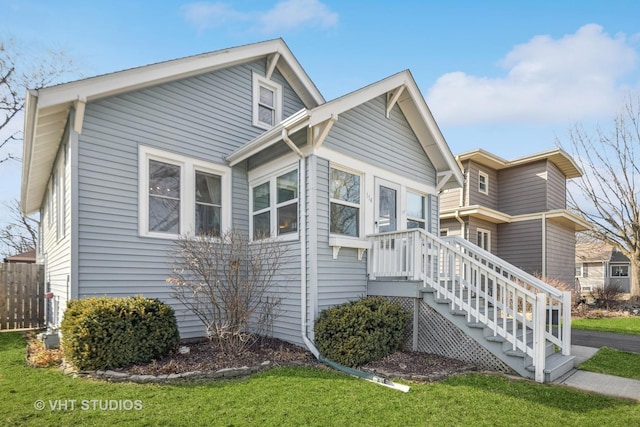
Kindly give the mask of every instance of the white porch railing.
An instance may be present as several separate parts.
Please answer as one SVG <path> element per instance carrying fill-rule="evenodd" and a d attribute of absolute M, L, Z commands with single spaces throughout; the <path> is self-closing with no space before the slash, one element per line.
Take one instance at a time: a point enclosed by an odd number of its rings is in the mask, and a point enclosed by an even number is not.
<path fill-rule="evenodd" d="M 451 300 L 451 310 L 465 311 L 469 323 L 479 323 L 490 329 L 494 336 L 503 337 L 511 346 L 513 351 L 520 351 L 530 357 L 535 368 L 535 380 L 543 383 L 546 355 L 545 349 L 547 341 L 558 347 L 564 355 L 570 355 L 571 317 L 571 296 L 569 292 L 562 292 L 460 237 L 440 238 L 417 228 L 407 231 L 382 233 L 369 237 L 372 243 L 368 267 L 370 279 L 402 277 L 411 280 L 423 280 L 423 286 L 433 287 L 436 298 Z"/>

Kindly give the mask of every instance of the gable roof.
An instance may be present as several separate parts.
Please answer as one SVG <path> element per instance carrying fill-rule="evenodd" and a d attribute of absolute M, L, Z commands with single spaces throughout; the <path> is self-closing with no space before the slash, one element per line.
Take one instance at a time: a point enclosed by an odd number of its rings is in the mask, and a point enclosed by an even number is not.
<path fill-rule="evenodd" d="M 103 98 L 201 74 L 263 58 L 268 60 L 268 66 L 275 66 L 302 100 L 307 108 L 312 108 L 325 102 L 321 94 L 282 39 L 276 39 L 268 41 L 261 42 L 148 65 L 40 89 L 28 91 L 25 106 L 25 112 L 21 204 L 23 211 L 28 214 L 39 209 L 56 155 L 66 127 L 71 125 L 79 134 L 81 131 L 85 103 Z M 75 110 L 74 122 L 68 123 L 71 109 Z"/>
<path fill-rule="evenodd" d="M 438 187 L 442 189 L 460 187 L 464 180 L 461 169 L 439 129 L 410 71 L 406 70 L 311 109 L 303 109 L 231 154 L 226 158 L 232 166 L 275 144 L 283 139 L 283 133 L 294 132 L 305 127 L 311 127 L 330 120 L 337 120 L 340 114 L 384 94 L 388 94 L 389 98 L 387 109 L 390 110 L 395 104 L 399 106 L 425 152 L 434 166 L 440 180 Z"/>
<path fill-rule="evenodd" d="M 594 242 L 580 242 L 576 243 L 576 261 L 585 262 L 602 262 L 625 263 L 629 263 L 629 259 L 610 244 L 604 242 L 596 241 Z"/>
<path fill-rule="evenodd" d="M 558 148 L 510 160 L 506 160 L 485 150 L 480 148 L 455 155 L 460 162 L 470 160 L 495 170 L 499 170 L 535 162 L 542 160 L 548 160 L 557 166 L 567 179 L 575 178 L 582 176 L 582 172 L 571 156 L 562 149 Z"/>

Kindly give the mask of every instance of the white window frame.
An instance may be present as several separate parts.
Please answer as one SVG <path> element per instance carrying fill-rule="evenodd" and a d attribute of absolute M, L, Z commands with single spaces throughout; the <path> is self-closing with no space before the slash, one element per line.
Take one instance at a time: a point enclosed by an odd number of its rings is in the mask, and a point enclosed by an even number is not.
<path fill-rule="evenodd" d="M 610 264 L 609 267 L 609 273 L 611 278 L 626 278 L 630 277 L 629 274 L 629 265 L 625 264 Z M 613 268 L 615 267 L 626 267 L 627 274 L 625 275 L 613 275 Z"/>
<path fill-rule="evenodd" d="M 253 125 L 266 130 L 270 129 L 282 120 L 283 90 L 282 85 L 256 73 L 253 71 L 252 80 L 252 90 L 253 94 L 252 105 L 252 111 Z M 274 124 L 269 124 L 259 120 L 259 113 L 260 87 L 264 87 L 274 92 Z"/>
<path fill-rule="evenodd" d="M 336 199 L 329 197 L 329 226 L 330 236 L 333 236 L 346 239 L 354 239 L 359 240 L 363 238 L 364 234 L 364 212 L 363 208 L 364 192 L 364 173 L 360 171 L 338 164 L 330 162 L 329 167 L 329 178 L 331 175 L 331 169 L 334 169 L 360 177 L 359 192 L 359 203 L 348 202 L 340 199 Z M 333 203 L 351 207 L 358 208 L 358 236 L 353 236 L 337 233 L 331 233 L 330 229 L 331 227 L 331 204 Z M 329 191 L 331 186 L 329 182 Z"/>
<path fill-rule="evenodd" d="M 408 229 L 408 222 L 411 220 L 418 222 L 424 222 L 425 226 L 424 231 L 428 231 L 429 227 L 429 223 L 428 200 L 429 200 L 428 195 L 420 191 L 411 188 L 407 188 L 404 192 L 405 202 L 405 211 L 406 213 L 404 221 L 405 221 L 405 229 Z M 408 211 L 408 199 L 409 193 L 423 197 L 423 208 L 424 218 L 420 218 L 409 216 Z"/>
<path fill-rule="evenodd" d="M 477 228 L 476 231 L 476 237 L 477 241 L 476 244 L 477 246 L 490 252 L 491 250 L 491 231 L 486 229 L 481 228 Z M 487 247 L 485 249 L 484 246 L 479 243 L 481 243 L 478 239 L 478 235 L 480 232 L 483 236 L 483 242 L 486 241 L 487 245 L 486 244 Z"/>
<path fill-rule="evenodd" d="M 300 170 L 297 156 L 287 155 L 249 172 L 249 230 L 250 240 L 253 241 L 254 229 L 254 214 L 270 211 L 270 238 L 285 241 L 290 241 L 299 240 L 301 226 L 300 221 L 301 217 L 300 212 L 300 192 L 304 191 L 301 184 L 300 175 Z M 277 178 L 297 169 L 298 181 L 298 197 L 281 203 L 277 203 Z M 294 232 L 278 235 L 277 230 L 277 212 L 279 207 L 280 208 L 294 203 L 298 204 L 296 232 Z M 269 207 L 255 212 L 253 210 L 253 188 L 269 182 L 269 194 L 270 200 Z"/>
<path fill-rule="evenodd" d="M 441 228 L 439 231 L 439 237 L 448 237 L 449 235 L 449 228 Z"/>
<path fill-rule="evenodd" d="M 488 195 L 489 191 L 489 178 L 488 174 L 482 171 L 478 171 L 478 190 L 480 193 Z M 482 186 L 482 178 L 484 178 L 485 189 L 483 191 Z"/>
<path fill-rule="evenodd" d="M 231 228 L 231 169 L 225 165 L 217 164 L 159 149 L 147 146 L 139 145 L 138 167 L 139 195 L 139 235 L 143 237 L 149 237 L 165 239 L 175 239 L 182 235 L 193 235 L 195 231 L 196 202 L 195 191 L 195 176 L 197 171 L 220 176 L 221 182 L 221 234 Z M 165 233 L 153 231 L 149 231 L 149 195 L 148 191 L 149 185 L 149 160 L 154 160 L 165 163 L 180 166 L 180 218 L 179 233 Z"/>

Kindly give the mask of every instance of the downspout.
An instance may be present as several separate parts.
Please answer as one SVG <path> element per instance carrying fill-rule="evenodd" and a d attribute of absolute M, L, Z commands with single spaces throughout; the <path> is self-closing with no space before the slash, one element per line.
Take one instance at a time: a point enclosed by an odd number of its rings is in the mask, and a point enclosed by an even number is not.
<path fill-rule="evenodd" d="M 459 211 L 460 210 L 456 209 L 455 214 L 455 218 L 461 225 L 461 234 L 462 238 L 468 240 L 466 236 L 466 233 L 465 224 L 461 217 L 459 215 Z"/>
<path fill-rule="evenodd" d="M 368 381 L 404 392 L 408 392 L 410 388 L 405 385 L 393 383 L 385 378 L 344 366 L 321 355 L 312 341 L 308 338 L 307 333 L 308 322 L 307 315 L 307 243 L 306 222 L 307 218 L 306 209 L 307 178 L 306 173 L 306 160 L 304 154 L 294 143 L 289 137 L 286 129 L 282 129 L 282 137 L 284 141 L 300 158 L 300 174 L 303 185 L 300 194 L 301 218 L 300 222 L 302 226 L 300 231 L 301 241 L 301 336 L 305 345 L 317 360 L 330 366 L 339 371 L 362 378 Z"/>
<path fill-rule="evenodd" d="M 542 263 L 541 267 L 542 271 L 541 273 L 543 278 L 546 278 L 546 246 L 547 242 L 546 233 L 546 213 L 542 213 Z"/>

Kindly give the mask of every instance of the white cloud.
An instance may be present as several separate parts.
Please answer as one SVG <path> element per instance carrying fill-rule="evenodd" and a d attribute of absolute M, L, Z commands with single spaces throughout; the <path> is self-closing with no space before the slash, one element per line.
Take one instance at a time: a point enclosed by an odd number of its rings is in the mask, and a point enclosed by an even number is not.
<path fill-rule="evenodd" d="M 284 0 L 277 3 L 270 9 L 266 11 L 242 11 L 235 9 L 232 5 L 222 2 L 201 2 L 188 4 L 182 7 L 185 20 L 199 30 L 221 27 L 225 25 L 241 23 L 250 23 L 251 29 L 264 34 L 273 34 L 285 31 L 308 27 L 324 29 L 335 27 L 338 22 L 338 14 L 330 10 L 325 4 L 318 0 Z"/>
<path fill-rule="evenodd" d="M 516 121 L 527 123 L 575 120 L 611 113 L 619 107 L 621 98 L 626 89 L 620 80 L 637 66 L 638 53 L 630 46 L 624 35 L 610 36 L 599 25 L 589 24 L 582 27 L 575 33 L 556 40 L 548 36 L 536 36 L 527 43 L 514 47 L 499 64 L 508 71 L 503 77 L 495 78 L 473 76 L 462 72 L 448 73 L 439 78 L 429 91 L 427 98 L 439 122 L 449 124 L 465 124 Z"/>

